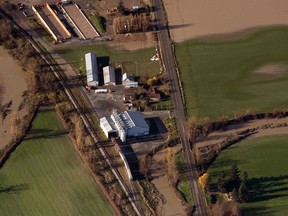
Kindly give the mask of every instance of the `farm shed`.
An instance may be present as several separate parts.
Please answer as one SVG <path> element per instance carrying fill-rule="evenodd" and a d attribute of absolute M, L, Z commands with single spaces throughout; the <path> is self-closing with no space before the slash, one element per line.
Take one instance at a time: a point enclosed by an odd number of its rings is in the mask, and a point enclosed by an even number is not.
<path fill-rule="evenodd" d="M 138 82 L 135 82 L 134 79 L 135 78 L 133 78 L 126 73 L 124 73 L 122 77 L 122 84 L 127 88 L 138 87 Z"/>
<path fill-rule="evenodd" d="M 86 53 L 85 56 L 86 73 L 87 79 L 87 85 L 92 86 L 98 86 L 99 82 L 98 72 L 98 68 L 97 59 L 95 53 Z"/>
<path fill-rule="evenodd" d="M 90 21 L 86 16 L 84 13 L 76 3 L 71 1 L 69 1 L 64 4 L 62 4 L 62 8 L 66 15 L 73 25 L 77 30 L 80 36 L 84 39 L 92 39 L 100 36 L 99 34 Z"/>
<path fill-rule="evenodd" d="M 110 138 L 112 136 L 117 136 L 117 132 L 118 132 L 115 126 L 115 124 L 110 117 L 104 117 L 100 119 L 100 126 L 102 129 L 107 138 Z"/>
<path fill-rule="evenodd" d="M 43 4 L 33 5 L 32 4 L 32 9 L 35 13 L 43 25 L 51 35 L 55 41 L 59 42 L 63 42 L 67 39 L 71 38 L 71 34 L 64 25 L 52 9 L 48 3 Z"/>
<path fill-rule="evenodd" d="M 127 136 L 130 137 L 135 137 L 139 136 L 148 135 L 149 133 L 149 126 L 140 112 L 125 111 L 121 113 L 120 112 L 120 116 L 125 125 L 127 129 Z"/>
<path fill-rule="evenodd" d="M 103 68 L 104 81 L 104 85 L 116 85 L 115 72 L 115 68 L 111 66 L 107 66 Z"/>
<path fill-rule="evenodd" d="M 104 117 L 100 119 L 100 125 L 107 138 L 109 138 L 111 133 L 113 133 L 117 132 L 120 139 L 124 142 L 126 141 L 126 137 L 136 137 L 146 135 L 150 134 L 149 133 L 149 126 L 140 112 L 134 112 L 130 111 L 118 112 L 117 110 L 113 110 L 111 116 L 109 117 Z"/>

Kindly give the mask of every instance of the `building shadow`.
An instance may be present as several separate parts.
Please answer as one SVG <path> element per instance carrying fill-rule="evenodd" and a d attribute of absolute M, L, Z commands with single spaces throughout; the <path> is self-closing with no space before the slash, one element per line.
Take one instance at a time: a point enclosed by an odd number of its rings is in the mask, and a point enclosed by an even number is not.
<path fill-rule="evenodd" d="M 150 134 L 160 134 L 167 133 L 168 131 L 166 127 L 160 117 L 152 117 L 150 118 L 145 118 L 145 119 L 147 122 L 150 128 Z"/>
<path fill-rule="evenodd" d="M 121 68 L 115 68 L 115 73 L 116 85 L 122 85 L 122 72 Z"/>
<path fill-rule="evenodd" d="M 98 53 L 95 53 L 97 57 L 97 63 L 99 68 L 102 69 L 104 67 L 108 66 L 110 61 L 110 57 L 108 56 L 102 56 L 98 57 L 97 54 Z"/>
<path fill-rule="evenodd" d="M 139 162 L 137 157 L 133 149 L 130 144 L 124 143 L 119 141 L 119 147 L 124 155 L 129 165 L 131 172 L 132 175 L 134 180 L 138 180 L 142 179 L 142 177 L 139 168 Z"/>

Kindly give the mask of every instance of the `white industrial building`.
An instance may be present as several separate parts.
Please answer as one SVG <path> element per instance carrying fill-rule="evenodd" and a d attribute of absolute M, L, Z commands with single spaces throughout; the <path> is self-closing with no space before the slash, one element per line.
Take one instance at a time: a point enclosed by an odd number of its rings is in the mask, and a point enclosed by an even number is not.
<path fill-rule="evenodd" d="M 111 66 L 107 66 L 103 68 L 104 84 L 105 85 L 116 85 L 115 72 L 115 68 Z"/>
<path fill-rule="evenodd" d="M 114 136 L 116 131 L 117 131 L 118 135 L 123 142 L 127 141 L 126 140 L 126 137 L 135 137 L 139 136 L 148 135 L 149 133 L 149 126 L 145 120 L 140 112 L 134 112 L 130 111 L 118 112 L 114 109 L 110 117 L 104 117 L 100 119 L 100 125 L 107 138 Z"/>
<path fill-rule="evenodd" d="M 85 56 L 86 73 L 87 79 L 87 85 L 92 86 L 97 86 L 99 85 L 98 68 L 97 59 L 95 53 L 91 53 L 93 52 L 89 53 L 86 53 Z"/>
<path fill-rule="evenodd" d="M 124 73 L 122 77 L 122 84 L 125 85 L 123 86 L 127 88 L 138 87 L 138 82 L 135 82 L 133 78 L 127 75 L 129 74 L 125 73 Z"/>
<path fill-rule="evenodd" d="M 100 126 L 102 129 L 107 138 L 111 137 L 112 136 L 116 136 L 118 132 L 116 127 L 114 123 L 110 117 L 104 117 L 100 119 Z"/>

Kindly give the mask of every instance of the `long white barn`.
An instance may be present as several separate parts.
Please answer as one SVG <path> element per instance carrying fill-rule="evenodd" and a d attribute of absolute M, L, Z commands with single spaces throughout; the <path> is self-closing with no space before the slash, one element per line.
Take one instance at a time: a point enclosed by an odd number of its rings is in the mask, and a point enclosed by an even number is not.
<path fill-rule="evenodd" d="M 91 53 L 93 52 L 89 53 L 86 53 L 85 56 L 86 73 L 87 79 L 87 85 L 92 86 L 98 86 L 99 84 L 98 68 L 97 59 L 95 53 Z"/>

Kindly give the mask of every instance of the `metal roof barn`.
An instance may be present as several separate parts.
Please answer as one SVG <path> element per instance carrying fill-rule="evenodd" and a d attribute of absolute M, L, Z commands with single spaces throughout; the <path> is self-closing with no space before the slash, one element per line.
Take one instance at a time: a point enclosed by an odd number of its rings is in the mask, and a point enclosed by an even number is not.
<path fill-rule="evenodd" d="M 130 137 L 135 136 L 133 137 L 147 135 L 149 134 L 149 126 L 145 120 L 140 112 L 125 111 L 125 112 L 120 113 L 120 117 L 124 123 L 127 129 L 127 136 Z"/>
<path fill-rule="evenodd" d="M 92 86 L 98 86 L 99 82 L 98 71 L 97 59 L 95 54 L 93 53 L 86 53 L 85 56 L 86 73 L 87 79 L 87 85 Z"/>
<path fill-rule="evenodd" d="M 100 126 L 102 129 L 107 138 L 109 138 L 111 134 L 116 133 L 117 133 L 117 130 L 114 123 L 110 117 L 104 117 L 100 119 Z"/>
<path fill-rule="evenodd" d="M 107 66 L 103 68 L 104 81 L 104 85 L 116 85 L 115 72 L 115 68 L 111 66 Z"/>

